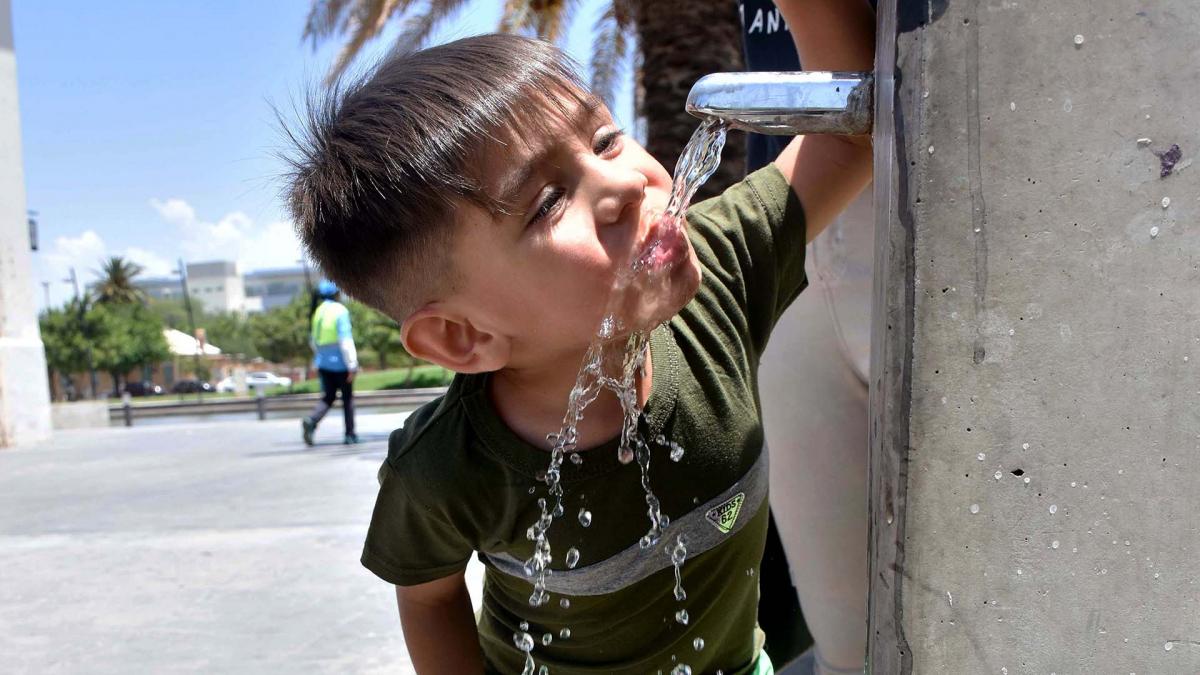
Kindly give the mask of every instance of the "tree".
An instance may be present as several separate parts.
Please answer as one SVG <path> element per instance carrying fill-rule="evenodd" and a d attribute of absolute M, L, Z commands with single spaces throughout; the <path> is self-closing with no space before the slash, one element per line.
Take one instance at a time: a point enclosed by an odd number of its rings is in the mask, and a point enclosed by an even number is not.
<path fill-rule="evenodd" d="M 40 329 L 49 368 L 59 373 L 68 374 L 85 371 L 87 367 L 88 342 L 86 335 L 90 333 L 86 325 L 88 318 L 86 308 L 82 308 L 83 300 L 78 298 L 70 301 L 62 307 L 47 309 L 39 319 Z"/>
<path fill-rule="evenodd" d="M 353 330 L 357 343 L 370 349 L 377 357 L 380 370 L 387 369 L 390 355 L 398 353 L 407 356 L 400 335 L 399 326 L 390 318 L 374 309 L 355 301 L 346 301 L 346 305 L 350 313 Z"/>
<path fill-rule="evenodd" d="M 162 321 L 143 305 L 130 303 L 123 304 L 111 303 L 106 304 L 96 303 L 87 311 L 86 322 L 93 327 L 92 340 L 94 361 L 97 368 L 109 373 L 113 381 L 113 395 L 119 395 L 122 380 L 125 374 L 132 369 L 160 363 L 170 358 L 170 351 L 163 333 Z"/>
<path fill-rule="evenodd" d="M 740 23 L 735 2 L 728 0 L 611 0 L 595 27 L 591 68 L 591 87 L 611 105 L 616 82 L 624 74 L 631 44 L 637 37 L 638 53 L 635 59 L 635 113 L 646 120 L 646 149 L 663 165 L 671 170 L 698 122 L 683 109 L 687 93 L 698 78 L 711 72 L 741 70 L 743 66 Z M 437 23 L 465 5 L 465 0 L 428 0 L 423 13 L 412 12 L 416 0 L 314 0 L 302 36 L 315 46 L 334 36 L 348 36 L 326 79 L 332 83 L 343 73 L 367 41 L 378 37 L 390 19 L 406 19 L 406 26 L 397 39 L 397 48 L 421 47 Z M 499 31 L 532 34 L 553 42 L 563 34 L 574 3 L 564 0 L 507 0 Z M 744 137 L 740 134 L 731 134 L 726 142 L 725 159 L 696 196 L 696 201 L 721 192 L 744 174 Z"/>
<path fill-rule="evenodd" d="M 309 345 L 309 327 L 310 323 L 309 300 L 304 294 L 299 294 L 288 304 L 249 317 L 248 332 L 259 355 L 271 362 L 283 364 L 302 362 L 312 354 Z"/>
<path fill-rule="evenodd" d="M 98 272 L 100 279 L 96 285 L 94 291 L 96 302 L 103 304 L 114 303 L 145 303 L 147 299 L 145 291 L 134 284 L 134 279 L 144 271 L 143 267 L 120 256 L 111 256 L 102 262 L 101 270 Z"/>

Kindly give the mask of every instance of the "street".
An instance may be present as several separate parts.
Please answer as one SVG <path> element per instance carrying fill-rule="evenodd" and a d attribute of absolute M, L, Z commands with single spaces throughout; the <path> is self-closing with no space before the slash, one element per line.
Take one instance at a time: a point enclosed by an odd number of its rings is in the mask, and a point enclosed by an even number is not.
<path fill-rule="evenodd" d="M 0 452 L 0 659 L 7 673 L 221 672 L 384 673 L 413 672 L 401 636 L 392 588 L 362 568 L 358 559 L 377 489 L 375 474 L 386 452 L 387 433 L 402 424 L 405 414 L 359 415 L 360 446 L 341 446 L 341 410 L 335 408 L 318 431 L 316 448 L 301 444 L 298 419 L 178 424 L 58 432 L 49 444 Z M 467 573 L 477 608 L 482 566 L 474 561 Z"/>

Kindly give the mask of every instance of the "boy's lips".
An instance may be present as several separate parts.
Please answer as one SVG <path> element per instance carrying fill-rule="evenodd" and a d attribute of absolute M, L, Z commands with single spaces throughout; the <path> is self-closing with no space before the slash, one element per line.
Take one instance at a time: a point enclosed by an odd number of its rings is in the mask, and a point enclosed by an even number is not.
<path fill-rule="evenodd" d="M 643 246 L 635 264 L 635 268 L 647 268 L 651 271 L 658 271 L 673 265 L 681 260 L 687 255 L 688 241 L 683 229 L 678 223 L 664 221 L 661 215 L 656 217 L 647 234 Z"/>

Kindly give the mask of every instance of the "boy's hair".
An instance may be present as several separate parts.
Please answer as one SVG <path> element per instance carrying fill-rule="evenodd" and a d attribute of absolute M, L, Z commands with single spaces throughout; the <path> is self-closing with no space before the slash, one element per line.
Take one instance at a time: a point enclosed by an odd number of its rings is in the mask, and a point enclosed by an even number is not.
<path fill-rule="evenodd" d="M 325 273 L 351 295 L 402 321 L 439 293 L 451 289 L 456 275 L 451 257 L 455 206 L 471 202 L 492 212 L 505 212 L 507 206 L 485 192 L 482 160 L 490 144 L 502 144 L 545 128 L 547 113 L 566 111 L 565 102 L 590 100 L 570 58 L 549 43 L 512 35 L 493 34 L 468 38 L 415 52 L 392 54 L 364 76 L 310 100 L 302 132 L 288 134 L 294 146 L 285 189 L 286 204 L 305 248 Z"/>

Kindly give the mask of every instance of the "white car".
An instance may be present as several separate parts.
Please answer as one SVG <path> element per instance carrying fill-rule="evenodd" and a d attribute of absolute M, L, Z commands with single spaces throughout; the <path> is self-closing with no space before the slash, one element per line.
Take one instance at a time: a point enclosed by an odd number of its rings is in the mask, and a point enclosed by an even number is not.
<path fill-rule="evenodd" d="M 258 371 L 245 374 L 245 385 L 251 389 L 258 387 L 264 388 L 277 386 L 282 387 L 290 387 L 292 383 L 291 378 L 278 376 L 270 372 Z M 237 389 L 235 381 L 233 377 L 227 377 L 217 382 L 216 389 L 219 392 L 233 392 Z"/>
<path fill-rule="evenodd" d="M 278 376 L 270 372 L 261 371 L 251 372 L 246 374 L 246 384 L 248 388 L 281 386 L 282 387 L 290 387 L 292 383 L 291 379 L 287 377 Z"/>

